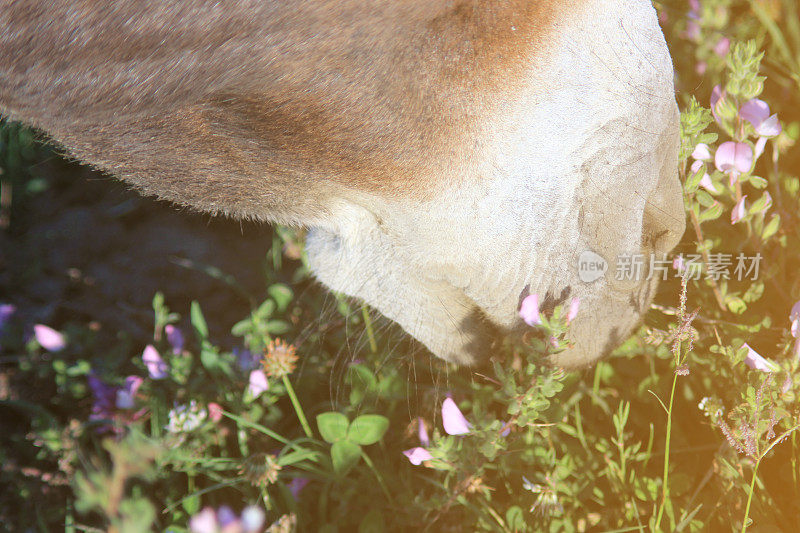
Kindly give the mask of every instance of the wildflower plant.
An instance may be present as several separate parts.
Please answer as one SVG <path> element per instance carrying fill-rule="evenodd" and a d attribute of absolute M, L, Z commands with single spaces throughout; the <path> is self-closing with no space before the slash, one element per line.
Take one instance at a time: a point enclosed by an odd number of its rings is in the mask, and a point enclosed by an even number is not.
<path fill-rule="evenodd" d="M 0 451 L 0 483 L 19 488 L 0 500 L 0 520 L 27 528 L 128 531 L 568 531 L 794 531 L 800 528 L 800 278 L 800 179 L 795 144 L 800 127 L 798 6 L 790 0 L 693 0 L 689 2 L 657 2 L 675 63 L 681 113 L 680 173 L 687 216 L 687 234 L 675 252 L 672 272 L 636 334 L 595 367 L 569 372 L 553 366 L 548 358 L 570 346 L 570 324 L 582 311 L 578 298 L 544 309 L 538 294 L 527 295 L 519 309 L 525 332 L 493 350 L 484 366 L 467 370 L 419 355 L 362 305 L 342 297 L 316 295 L 302 260 L 300 231 L 279 227 L 267 256 L 265 296 L 229 332 L 218 332 L 214 309 L 197 301 L 172 311 L 161 293 L 154 296 L 151 321 L 136 333 L 120 332 L 114 346 L 98 345 L 94 326 L 67 319 L 30 319 L 12 302 L 0 301 L 0 342 L 4 374 L 0 375 L 0 406 L 13 414 Z M 761 258 L 758 271 L 726 276 L 713 266 L 726 259 L 734 272 L 738 254 Z"/>

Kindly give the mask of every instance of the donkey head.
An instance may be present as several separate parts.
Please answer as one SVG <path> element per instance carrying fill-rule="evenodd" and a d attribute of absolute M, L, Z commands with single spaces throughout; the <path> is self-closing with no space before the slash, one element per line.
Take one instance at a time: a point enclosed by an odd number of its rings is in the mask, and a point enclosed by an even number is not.
<path fill-rule="evenodd" d="M 649 0 L 437 1 L 313 1 L 261 2 L 180 0 L 151 3 L 135 1 L 90 2 L 21 0 L 0 6 L 0 113 L 42 129 L 77 158 L 121 178 L 144 192 L 217 214 L 307 226 L 307 254 L 317 278 L 333 289 L 362 299 L 398 323 L 442 359 L 468 364 L 488 355 L 498 335 L 519 328 L 518 302 L 530 292 L 552 305 L 579 296 L 582 309 L 572 325 L 573 347 L 557 356 L 558 364 L 575 365 L 592 361 L 624 339 L 648 307 L 656 277 L 617 281 L 611 272 L 589 279 L 578 269 L 581 256 L 612 266 L 622 254 L 667 253 L 684 230 L 681 189 L 677 178 L 678 114 L 673 94 L 671 61 Z"/>

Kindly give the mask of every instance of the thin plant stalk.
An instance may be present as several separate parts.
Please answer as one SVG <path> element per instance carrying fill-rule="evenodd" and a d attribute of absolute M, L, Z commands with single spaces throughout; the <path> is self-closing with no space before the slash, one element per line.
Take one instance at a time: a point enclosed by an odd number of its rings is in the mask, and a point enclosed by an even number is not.
<path fill-rule="evenodd" d="M 293 388 L 287 376 L 283 374 L 282 381 L 286 389 L 292 404 L 300 422 L 305 434 L 309 438 L 314 438 L 309 424 Z"/>
<path fill-rule="evenodd" d="M 763 456 L 756 461 L 753 470 L 752 477 L 749 489 L 747 501 L 742 525 L 741 532 L 745 533 L 747 528 L 747 524 L 749 517 L 749 513 L 753 494 L 755 490 L 755 483 L 757 478 L 757 474 L 760 463 Z"/>
<path fill-rule="evenodd" d="M 370 316 L 369 311 L 366 305 L 362 305 L 361 308 L 367 334 L 369 341 L 371 353 L 376 353 L 378 349 L 373 329 L 372 320 Z"/>
<path fill-rule="evenodd" d="M 663 477 L 662 492 L 662 499 L 657 516 L 654 528 L 655 531 L 659 531 L 660 524 L 669 494 L 669 464 L 670 454 L 671 434 L 673 403 L 678 375 L 676 371 L 673 376 L 673 380 L 668 409 L 667 410 L 667 422 L 665 442 L 665 451 Z"/>
<path fill-rule="evenodd" d="M 387 499 L 390 503 L 394 503 L 392 497 L 380 473 L 377 469 L 372 461 L 362 448 L 361 455 L 367 465 L 375 476 L 379 484 Z"/>

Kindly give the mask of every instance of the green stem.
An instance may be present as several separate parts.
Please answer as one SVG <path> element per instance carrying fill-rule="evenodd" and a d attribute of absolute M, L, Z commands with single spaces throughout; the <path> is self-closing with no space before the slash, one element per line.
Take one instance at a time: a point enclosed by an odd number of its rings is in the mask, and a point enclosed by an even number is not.
<path fill-rule="evenodd" d="M 386 497 L 389 502 L 393 503 L 392 497 L 386 486 L 384 481 L 380 473 L 376 468 L 374 464 L 366 453 L 361 448 L 361 455 L 367 465 L 371 470 L 374 474 Z"/>
<path fill-rule="evenodd" d="M 668 478 L 669 474 L 669 463 L 671 436 L 672 416 L 673 404 L 678 374 L 674 372 L 672 386 L 667 414 L 667 424 L 665 442 L 665 453 L 663 474 L 662 497 L 662 501 L 659 509 L 654 528 L 655 531 L 660 531 L 659 527 L 669 494 Z"/>
<path fill-rule="evenodd" d="M 366 305 L 362 305 L 361 308 L 367 334 L 369 339 L 370 349 L 372 353 L 376 353 L 378 349 L 376 340 L 374 334 L 372 325 L 372 321 L 370 316 L 369 311 Z"/>
<path fill-rule="evenodd" d="M 292 404 L 305 433 L 308 438 L 313 438 L 313 434 L 308 422 L 292 386 L 286 375 L 282 376 L 282 381 L 286 389 Z"/>
<path fill-rule="evenodd" d="M 753 494 L 755 489 L 755 484 L 757 477 L 757 473 L 761 460 L 762 457 L 758 459 L 754 466 L 745 511 L 741 531 L 743 533 L 747 530 L 747 524 L 749 517 L 749 512 Z"/>

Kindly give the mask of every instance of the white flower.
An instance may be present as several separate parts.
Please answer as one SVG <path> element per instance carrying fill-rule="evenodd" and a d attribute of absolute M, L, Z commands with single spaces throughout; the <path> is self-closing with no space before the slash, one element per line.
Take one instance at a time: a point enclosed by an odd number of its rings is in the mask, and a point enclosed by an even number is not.
<path fill-rule="evenodd" d="M 168 418 L 168 423 L 165 429 L 171 433 L 191 432 L 201 425 L 201 423 L 206 419 L 207 413 L 205 409 L 197 405 L 196 401 L 192 400 L 188 405 L 179 405 L 169 411 Z"/>

